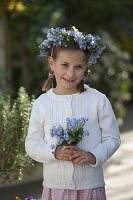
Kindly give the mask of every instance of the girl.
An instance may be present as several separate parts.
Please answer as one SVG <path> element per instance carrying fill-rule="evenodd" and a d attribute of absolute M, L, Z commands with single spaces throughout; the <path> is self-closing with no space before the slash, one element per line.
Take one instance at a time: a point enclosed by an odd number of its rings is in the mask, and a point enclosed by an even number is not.
<path fill-rule="evenodd" d="M 28 134 L 25 143 L 25 147 L 28 154 L 32 159 L 42 163 L 44 168 L 43 173 L 44 178 L 42 200 L 106 200 L 106 197 L 104 185 L 103 167 L 102 167 L 106 160 L 110 158 L 118 148 L 120 144 L 119 131 L 113 111 L 109 101 L 106 96 L 95 89 L 93 89 L 84 84 L 88 74 L 88 64 L 95 64 L 104 49 L 99 43 L 100 39 L 98 36 L 94 36 L 90 34 L 84 34 L 80 32 L 74 27 L 69 30 L 58 28 L 54 29 L 52 28 L 47 31 L 47 38 L 40 46 L 40 55 L 47 57 L 50 68 L 49 77 L 45 84 L 43 89 L 48 91 L 35 100 L 32 110 L 29 126 Z M 50 131 L 53 126 L 66 126 L 66 118 L 70 117 L 70 119 L 83 117 L 88 119 L 85 125 L 89 132 L 89 136 L 83 137 L 81 141 L 76 145 L 70 144 L 62 147 L 62 145 L 55 145 L 53 152 L 52 144 L 57 142 L 56 139 L 51 136 Z M 53 88 L 53 80 L 54 76 L 56 80 L 56 86 Z"/>

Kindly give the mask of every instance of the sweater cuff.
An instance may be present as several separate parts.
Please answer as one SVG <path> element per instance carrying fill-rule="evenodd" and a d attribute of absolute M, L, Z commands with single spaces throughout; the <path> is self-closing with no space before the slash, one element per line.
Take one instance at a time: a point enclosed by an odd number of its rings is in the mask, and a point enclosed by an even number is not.
<path fill-rule="evenodd" d="M 103 149 L 102 145 L 98 145 L 100 146 L 96 148 L 91 150 L 90 153 L 92 153 L 96 158 L 96 164 L 91 166 L 96 167 L 98 167 L 96 166 L 101 165 L 107 160 L 107 156 L 106 156 L 104 148 Z"/>
<path fill-rule="evenodd" d="M 49 157 L 50 160 L 58 161 L 55 157 L 55 155 L 56 145 L 50 144 L 49 149 L 49 153 L 48 151 Z"/>
<path fill-rule="evenodd" d="M 96 159 L 96 163 L 94 164 L 90 164 L 90 166 L 95 167 L 97 167 L 98 163 L 98 160 L 96 154 L 91 151 L 89 151 L 90 153 L 94 155 Z"/>

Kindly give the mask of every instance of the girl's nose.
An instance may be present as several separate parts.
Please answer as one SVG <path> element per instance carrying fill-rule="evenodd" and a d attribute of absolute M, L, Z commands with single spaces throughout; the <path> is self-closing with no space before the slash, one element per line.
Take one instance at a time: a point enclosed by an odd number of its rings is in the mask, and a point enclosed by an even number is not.
<path fill-rule="evenodd" d="M 75 72 L 74 71 L 73 69 L 69 69 L 67 73 L 67 74 L 69 77 L 73 77 Z"/>

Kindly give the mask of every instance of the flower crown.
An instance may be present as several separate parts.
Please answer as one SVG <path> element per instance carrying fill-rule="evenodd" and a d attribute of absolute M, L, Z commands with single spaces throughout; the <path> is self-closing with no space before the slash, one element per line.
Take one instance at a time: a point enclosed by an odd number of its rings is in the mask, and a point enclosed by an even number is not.
<path fill-rule="evenodd" d="M 47 39 L 43 41 L 39 47 L 40 49 L 40 56 L 46 57 L 47 59 L 49 49 L 56 48 L 66 48 L 70 46 L 74 45 L 78 47 L 82 50 L 87 50 L 89 55 L 88 64 L 96 64 L 98 57 L 99 59 L 102 53 L 105 48 L 105 46 L 102 46 L 99 44 L 100 38 L 99 36 L 94 36 L 90 34 L 86 34 L 81 32 L 73 26 L 72 26 L 70 30 L 67 30 L 64 28 L 61 29 L 60 27 L 55 28 L 50 28 L 47 32 Z"/>

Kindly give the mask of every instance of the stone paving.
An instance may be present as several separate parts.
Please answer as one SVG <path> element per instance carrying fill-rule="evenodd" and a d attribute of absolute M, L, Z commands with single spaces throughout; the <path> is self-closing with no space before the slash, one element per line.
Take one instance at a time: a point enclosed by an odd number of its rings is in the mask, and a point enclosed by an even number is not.
<path fill-rule="evenodd" d="M 133 200 L 133 104 L 131 103 L 127 105 L 127 112 L 125 117 L 123 126 L 121 128 L 121 145 L 117 152 L 114 154 L 110 160 L 106 162 L 105 169 L 105 180 L 106 184 L 107 200 Z"/>
<path fill-rule="evenodd" d="M 122 143 L 121 146 L 114 156 L 106 163 L 105 168 L 105 178 L 106 184 L 107 200 L 133 200 L 133 131 L 130 131 L 126 133 L 121 135 L 121 139 Z"/>

